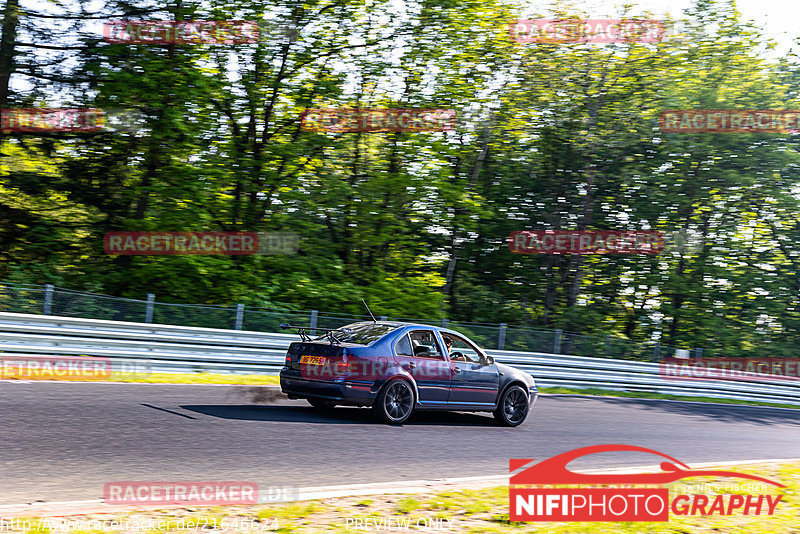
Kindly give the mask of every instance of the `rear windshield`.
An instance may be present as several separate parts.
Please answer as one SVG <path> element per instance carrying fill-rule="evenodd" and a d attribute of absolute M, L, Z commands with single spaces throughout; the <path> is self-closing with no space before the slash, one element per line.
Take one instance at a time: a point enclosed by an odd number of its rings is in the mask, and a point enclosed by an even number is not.
<path fill-rule="evenodd" d="M 368 345 L 400 327 L 396 325 L 391 325 L 368 323 L 353 323 L 335 331 L 333 334 L 340 342 L 357 344 Z"/>

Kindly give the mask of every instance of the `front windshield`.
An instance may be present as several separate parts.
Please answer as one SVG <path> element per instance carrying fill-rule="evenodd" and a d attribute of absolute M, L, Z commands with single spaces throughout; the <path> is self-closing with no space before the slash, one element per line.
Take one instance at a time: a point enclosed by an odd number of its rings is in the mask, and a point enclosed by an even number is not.
<path fill-rule="evenodd" d="M 367 323 L 355 323 L 342 327 L 332 333 L 339 342 L 367 345 L 371 344 L 390 332 L 398 328 L 398 326 L 394 325 Z M 327 336 L 321 336 L 315 339 L 323 339 Z"/>

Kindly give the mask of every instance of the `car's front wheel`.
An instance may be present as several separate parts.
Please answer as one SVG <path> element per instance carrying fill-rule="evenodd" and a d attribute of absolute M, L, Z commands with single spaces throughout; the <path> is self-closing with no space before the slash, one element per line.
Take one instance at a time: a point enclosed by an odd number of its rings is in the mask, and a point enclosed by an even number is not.
<path fill-rule="evenodd" d="M 376 415 L 385 422 L 391 424 L 401 424 L 408 420 L 413 411 L 414 403 L 414 392 L 410 383 L 401 379 L 396 379 L 388 382 L 382 389 L 373 405 L 373 410 Z"/>
<path fill-rule="evenodd" d="M 529 410 L 529 397 L 526 391 L 521 387 L 517 385 L 513 385 L 505 390 L 495 411 L 494 416 L 502 425 L 516 427 L 526 420 Z"/>

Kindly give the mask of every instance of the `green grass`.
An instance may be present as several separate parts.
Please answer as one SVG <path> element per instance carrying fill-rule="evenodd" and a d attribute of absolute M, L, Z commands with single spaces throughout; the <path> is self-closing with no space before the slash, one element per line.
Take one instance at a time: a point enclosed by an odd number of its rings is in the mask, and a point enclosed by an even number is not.
<path fill-rule="evenodd" d="M 397 512 L 404 514 L 417 510 L 421 507 L 421 503 L 416 499 L 412 497 L 406 497 L 399 500 L 395 508 Z"/>
<path fill-rule="evenodd" d="M 121 373 L 115 377 L 113 373 L 110 381 L 132 383 L 203 384 L 230 384 L 253 385 L 279 385 L 279 379 L 278 375 L 242 374 L 220 374 L 203 372 L 201 373 L 167 373 L 125 374 Z"/>
<path fill-rule="evenodd" d="M 584 389 L 561 387 L 539 387 L 540 393 L 553 394 L 587 395 L 590 396 L 607 396 L 633 398 L 641 398 L 701 402 L 707 402 L 731 404 L 777 407 L 795 409 L 800 409 L 800 405 L 796 405 L 764 402 L 760 401 L 749 401 L 696 396 L 685 396 L 665 394 L 650 392 L 605 390 L 598 388 L 588 388 Z"/>
<path fill-rule="evenodd" d="M 715 533 L 796 534 L 800 531 L 800 462 L 777 462 L 758 466 L 735 466 L 732 471 L 755 474 L 786 484 L 786 489 L 770 488 L 770 493 L 783 493 L 783 498 L 773 516 L 736 515 L 730 516 L 677 516 L 671 513 L 669 523 L 563 522 L 510 523 L 509 518 L 508 486 L 473 490 L 461 489 L 411 495 L 386 495 L 345 497 L 283 504 L 200 507 L 176 510 L 138 511 L 117 514 L 91 515 L 93 519 L 117 520 L 151 518 L 176 523 L 179 518 L 193 518 L 196 523 L 202 518 L 216 518 L 219 525 L 225 517 L 230 522 L 237 518 L 262 519 L 263 525 L 277 520 L 278 532 L 298 532 L 302 533 L 376 531 L 374 527 L 367 529 L 346 525 L 347 518 L 373 518 L 411 521 L 411 531 L 484 533 L 503 534 L 532 531 L 553 534 L 570 534 L 574 533 L 597 534 L 611 533 L 634 534 L 644 533 L 683 534 L 702 532 Z M 712 477 L 698 477 L 669 485 L 672 496 L 686 491 L 684 485 L 748 483 L 743 479 L 716 479 Z M 451 530 L 414 528 L 418 522 L 440 519 L 450 520 Z M 249 532 L 276 532 L 263 528 Z M 170 527 L 166 532 L 185 532 Z M 86 534 L 75 531 L 69 534 Z"/>
<path fill-rule="evenodd" d="M 153 383 L 158 384 L 219 384 L 242 385 L 279 385 L 279 377 L 275 375 L 247 374 L 222 374 L 202 372 L 196 373 L 140 373 L 112 372 L 110 377 L 95 380 L 91 382 Z M 76 382 L 82 379 L 75 379 Z M 64 381 L 74 381 L 68 379 Z"/>
<path fill-rule="evenodd" d="M 752 516 L 736 515 L 728 517 L 711 516 L 707 517 L 697 516 L 680 517 L 672 515 L 668 523 L 508 523 L 508 488 L 504 486 L 477 490 L 457 490 L 409 496 L 379 496 L 366 500 L 362 497 L 332 499 L 322 503 L 310 514 L 302 514 L 303 521 L 293 520 L 285 510 L 294 509 L 298 505 L 271 505 L 264 517 L 279 517 L 280 526 L 292 532 L 351 532 L 359 529 L 348 528 L 344 521 L 349 517 L 410 518 L 413 526 L 418 519 L 442 518 L 451 520 L 454 527 L 450 532 L 495 533 L 527 532 L 532 531 L 559 534 L 583 533 L 594 534 L 617 532 L 625 534 L 652 533 L 680 534 L 698 532 L 734 532 L 787 534 L 800 532 L 797 519 L 800 515 L 800 461 L 759 466 L 735 467 L 735 471 L 757 474 L 787 484 L 783 499 L 774 516 Z M 746 482 L 706 477 L 687 481 L 691 485 L 700 484 Z M 681 483 L 670 485 L 674 494 L 681 492 Z"/>

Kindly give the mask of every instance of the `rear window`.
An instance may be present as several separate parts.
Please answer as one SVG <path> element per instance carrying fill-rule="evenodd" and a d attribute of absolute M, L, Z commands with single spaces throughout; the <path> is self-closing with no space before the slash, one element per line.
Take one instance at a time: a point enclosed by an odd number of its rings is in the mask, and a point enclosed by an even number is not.
<path fill-rule="evenodd" d="M 368 345 L 379 339 L 385 335 L 399 328 L 399 326 L 391 325 L 368 323 L 355 323 L 343 327 L 333 332 L 333 334 L 340 342 L 357 344 Z M 322 335 L 318 340 L 324 338 Z"/>

